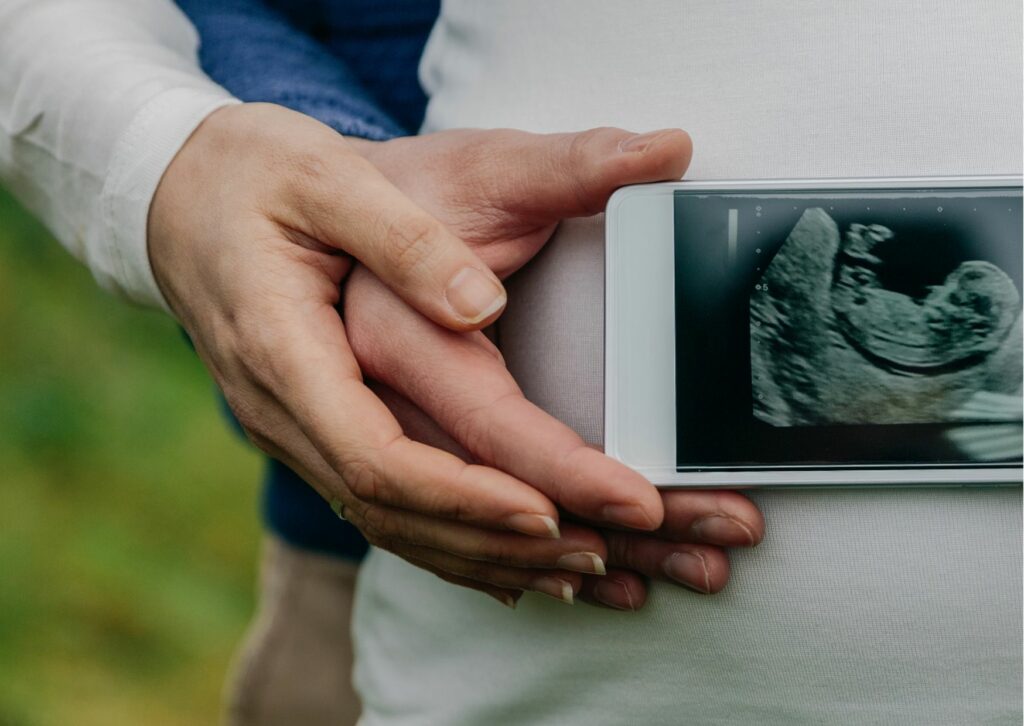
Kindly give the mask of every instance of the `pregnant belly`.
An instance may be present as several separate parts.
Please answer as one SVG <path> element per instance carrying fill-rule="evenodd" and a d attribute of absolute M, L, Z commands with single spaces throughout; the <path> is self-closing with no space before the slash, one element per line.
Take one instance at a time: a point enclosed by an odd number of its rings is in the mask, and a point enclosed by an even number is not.
<path fill-rule="evenodd" d="M 528 594 L 513 613 L 474 593 L 457 589 L 389 555 L 374 551 L 361 575 L 355 623 L 359 661 L 357 683 L 364 699 L 366 726 L 381 724 L 746 724 L 999 724 L 1020 722 L 1021 638 L 1021 489 L 950 489 L 922 490 L 775 491 L 751 495 L 766 513 L 767 537 L 756 550 L 731 553 L 733 578 L 723 593 L 706 597 L 666 584 L 654 584 L 647 607 L 635 616 L 580 605 L 570 608 Z M 510 302 L 498 335 L 504 356 L 529 397 L 594 443 L 602 441 L 603 252 L 601 220 L 568 222 L 538 260 L 509 283 Z"/>

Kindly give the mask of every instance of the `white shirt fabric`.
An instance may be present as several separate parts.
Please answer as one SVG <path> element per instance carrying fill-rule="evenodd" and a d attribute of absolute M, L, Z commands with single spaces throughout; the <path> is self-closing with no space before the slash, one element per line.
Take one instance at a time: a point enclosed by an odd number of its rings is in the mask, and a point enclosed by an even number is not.
<path fill-rule="evenodd" d="M 709 597 L 657 582 L 643 611 L 630 615 L 579 605 L 571 608 L 529 593 L 514 613 L 476 593 L 460 590 L 379 550 L 363 566 L 356 602 L 357 684 L 365 703 L 365 726 L 597 725 L 606 724 L 925 725 L 1016 724 L 1021 722 L 1021 489 L 776 491 L 753 494 L 768 520 L 764 544 L 732 553 L 732 579 L 725 592 Z M 612 124 L 640 131 L 680 125 L 694 136 L 693 180 L 1021 173 L 1021 6 L 1017 0 L 892 0 L 749 2 L 734 0 L 655 0 L 593 3 L 584 0 L 446 1 L 420 68 L 430 99 L 425 129 L 508 126 L 543 132 Z M 603 253 L 601 219 L 567 222 L 540 256 L 510 282 L 510 306 L 500 322 L 503 353 L 528 396 L 595 443 L 601 442 Z"/>
<path fill-rule="evenodd" d="M 36 213 L 70 252 L 88 265 L 102 286 L 143 304 L 167 308 L 151 272 L 146 248 L 146 223 L 151 199 L 168 164 L 200 122 L 213 110 L 236 100 L 202 74 L 197 61 L 198 37 L 192 25 L 171 0 L 0 0 L 0 179 L 32 212 Z"/>

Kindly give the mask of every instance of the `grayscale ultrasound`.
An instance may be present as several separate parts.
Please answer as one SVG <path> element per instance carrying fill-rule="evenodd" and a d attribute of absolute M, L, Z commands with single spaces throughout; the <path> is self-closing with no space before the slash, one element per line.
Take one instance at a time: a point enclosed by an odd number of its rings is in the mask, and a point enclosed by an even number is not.
<path fill-rule="evenodd" d="M 1024 200 L 1018 187 L 868 190 L 676 192 L 674 201 L 676 369 L 676 458 L 679 471 L 750 466 L 1005 466 L 1022 460 L 1024 349 L 1021 300 L 1024 289 Z"/>
<path fill-rule="evenodd" d="M 1021 448 L 1019 425 L 1006 425 L 1022 419 L 1022 337 L 1020 292 L 1008 274 L 990 261 L 975 259 L 942 259 L 938 265 L 929 255 L 950 256 L 947 248 L 936 252 L 924 234 L 901 236 L 899 223 L 865 212 L 861 220 L 841 227 L 821 206 L 805 209 L 755 286 L 750 297 L 750 333 L 753 410 L 757 419 L 777 427 L 834 424 L 988 423 L 992 426 L 953 428 L 947 434 L 976 459 L 1002 459 Z"/>

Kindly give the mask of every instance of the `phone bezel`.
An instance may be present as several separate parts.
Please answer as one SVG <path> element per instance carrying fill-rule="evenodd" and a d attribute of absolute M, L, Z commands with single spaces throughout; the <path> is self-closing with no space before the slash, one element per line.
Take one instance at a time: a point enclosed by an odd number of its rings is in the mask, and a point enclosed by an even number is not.
<path fill-rule="evenodd" d="M 829 179 L 688 181 L 628 186 L 614 192 L 606 209 L 605 368 L 605 450 L 659 486 L 702 488 L 843 486 L 847 487 L 1021 484 L 1023 467 L 892 468 L 883 466 L 852 466 L 824 469 L 811 466 L 678 472 L 675 459 L 675 417 L 674 306 L 655 305 L 658 300 L 674 299 L 674 263 L 673 194 L 676 190 L 699 191 L 872 191 L 889 189 L 998 188 L 1023 186 L 1020 176 L 973 176 Z"/>

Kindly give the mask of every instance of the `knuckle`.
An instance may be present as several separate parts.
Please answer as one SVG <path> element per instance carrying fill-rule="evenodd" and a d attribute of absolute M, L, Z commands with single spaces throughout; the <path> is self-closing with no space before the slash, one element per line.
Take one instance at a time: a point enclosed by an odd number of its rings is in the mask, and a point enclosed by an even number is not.
<path fill-rule="evenodd" d="M 503 540 L 502 534 L 485 531 L 480 531 L 473 534 L 462 549 L 468 559 L 487 568 L 492 565 L 511 566 L 519 566 L 523 557 L 516 552 L 516 548 Z"/>
<path fill-rule="evenodd" d="M 489 542 L 482 551 L 486 554 L 488 562 L 503 566 L 524 566 L 525 564 L 523 555 L 518 552 L 513 548 L 503 543 Z"/>
<path fill-rule="evenodd" d="M 560 498 L 565 496 L 572 497 L 586 490 L 588 478 L 587 468 L 577 461 L 590 455 L 590 449 L 581 441 L 571 448 L 564 452 L 554 465 L 557 474 L 555 478 L 557 489 L 557 493 Z"/>
<path fill-rule="evenodd" d="M 301 192 L 308 189 L 310 185 L 319 186 L 332 177 L 329 159 L 334 151 L 332 143 L 326 150 L 322 144 L 296 143 L 292 140 L 283 148 L 281 161 L 286 171 L 284 176 L 294 191 Z"/>
<path fill-rule="evenodd" d="M 454 438 L 482 461 L 493 461 L 490 449 L 490 432 L 491 424 L 487 417 L 480 415 L 482 411 L 479 409 L 461 414 L 453 421 L 451 429 Z"/>
<path fill-rule="evenodd" d="M 614 129 L 607 127 L 595 127 L 580 132 L 573 135 L 572 142 L 570 149 L 570 161 L 581 162 L 585 161 L 589 158 L 590 148 L 614 131 Z"/>
<path fill-rule="evenodd" d="M 369 506 L 361 513 L 360 522 L 362 532 L 376 546 L 387 548 L 386 545 L 393 544 L 396 524 L 394 515 L 382 507 L 374 506 Z"/>
<path fill-rule="evenodd" d="M 255 411 L 253 406 L 246 401 L 230 400 L 228 405 L 239 424 L 247 434 L 255 433 L 259 433 L 260 418 Z"/>
<path fill-rule="evenodd" d="M 304 214 L 306 223 L 317 229 L 316 220 L 331 213 L 336 202 L 336 196 L 330 192 L 338 187 L 341 171 L 349 171 L 362 164 L 363 159 L 348 149 L 341 138 L 332 132 L 326 133 L 316 123 L 316 131 L 311 125 L 309 138 L 298 143 L 293 139 L 286 139 L 273 168 L 277 171 L 275 175 L 279 180 L 277 189 L 295 208 Z"/>
<path fill-rule="evenodd" d="M 276 389 L 279 382 L 284 379 L 279 353 L 284 347 L 283 336 L 275 320 L 262 316 L 245 314 L 238 317 L 235 347 L 238 363 L 245 375 L 251 380 L 271 390 Z"/>
<path fill-rule="evenodd" d="M 385 237 L 387 248 L 386 252 L 391 265 L 399 275 L 407 276 L 420 269 L 432 255 L 439 232 L 439 225 L 426 217 L 408 216 L 385 222 Z"/>
<path fill-rule="evenodd" d="M 243 431 L 245 432 L 247 440 L 256 448 L 265 454 L 272 455 L 276 448 L 272 440 L 267 436 L 243 424 Z"/>
<path fill-rule="evenodd" d="M 266 453 L 273 453 L 276 449 L 274 433 L 274 428 L 267 419 L 266 414 L 258 410 L 251 402 L 234 400 L 229 404 L 232 412 L 249 441 L 257 448 Z"/>
<path fill-rule="evenodd" d="M 457 521 L 461 521 L 468 518 L 471 506 L 466 496 L 458 492 L 439 492 L 435 494 L 431 503 L 430 510 L 434 516 Z"/>
<path fill-rule="evenodd" d="M 482 462 L 492 462 L 496 460 L 496 443 L 501 440 L 500 431 L 501 421 L 506 420 L 502 414 L 509 411 L 508 407 L 514 404 L 521 395 L 518 390 L 505 392 L 486 403 L 480 406 L 457 412 L 451 426 L 451 430 L 455 439 Z"/>
<path fill-rule="evenodd" d="M 631 541 L 627 536 L 616 534 L 609 534 L 606 539 L 608 555 L 608 564 L 612 566 L 627 567 L 631 567 L 633 560 L 633 549 Z"/>
<path fill-rule="evenodd" d="M 371 546 L 391 551 L 395 550 L 395 543 L 378 528 L 375 516 L 371 511 L 374 507 L 363 507 L 356 516 L 349 516 L 348 519 L 360 532 Z"/>
<path fill-rule="evenodd" d="M 269 383 L 271 367 L 270 362 L 271 358 L 261 343 L 248 336 L 243 336 L 238 343 L 238 362 L 245 376 L 255 382 L 263 384 Z"/>
<path fill-rule="evenodd" d="M 472 520 L 477 509 L 471 497 L 474 491 L 473 479 L 482 475 L 482 468 L 463 463 L 458 473 L 450 481 L 452 485 L 439 488 L 433 495 L 429 504 L 429 510 L 434 516 L 457 521 Z"/>
<path fill-rule="evenodd" d="M 371 503 L 379 501 L 381 497 L 381 493 L 384 488 L 383 476 L 379 469 L 366 460 L 349 460 L 343 467 L 342 476 L 353 495 L 364 502 Z"/>
<path fill-rule="evenodd" d="M 603 200 L 593 192 L 600 179 L 600 170 L 594 162 L 596 156 L 591 150 L 600 143 L 603 138 L 615 130 L 607 127 L 600 127 L 587 130 L 573 135 L 566 155 L 568 168 L 566 177 L 569 181 L 578 206 L 578 210 L 581 214 L 589 216 L 602 211 Z"/>
<path fill-rule="evenodd" d="M 503 579 L 494 566 L 487 562 L 467 560 L 462 566 L 460 574 L 465 577 L 479 582 L 483 582 L 493 584 L 502 584 Z"/>

